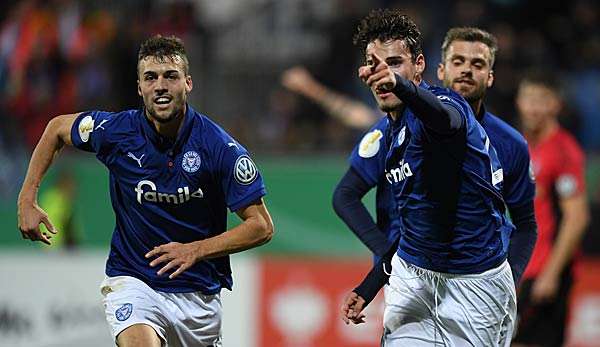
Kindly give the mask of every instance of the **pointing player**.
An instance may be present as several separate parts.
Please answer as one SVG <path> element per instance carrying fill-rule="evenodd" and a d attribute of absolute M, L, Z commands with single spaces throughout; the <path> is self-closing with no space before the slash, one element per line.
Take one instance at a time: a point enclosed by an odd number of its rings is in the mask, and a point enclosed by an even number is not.
<path fill-rule="evenodd" d="M 573 137 L 560 127 L 557 119 L 562 107 L 562 103 L 559 86 L 550 73 L 533 73 L 521 82 L 518 90 L 516 102 L 520 115 L 525 135 L 529 142 L 537 184 L 537 191 L 535 199 L 535 214 L 539 228 L 539 238 L 534 250 L 531 261 L 525 271 L 519 291 L 519 324 L 515 341 L 521 344 L 540 346 L 563 346 L 567 315 L 568 300 L 573 280 L 573 266 L 577 259 L 576 255 L 578 246 L 590 219 L 585 190 L 584 170 L 585 158 L 582 150 Z"/>
<path fill-rule="evenodd" d="M 397 223 L 400 233 L 397 248 L 392 248 L 383 259 L 393 256 L 392 269 L 384 316 L 383 345 L 431 345 L 437 343 L 452 344 L 509 345 L 516 307 L 514 285 L 510 267 L 506 261 L 509 238 L 513 228 L 504 215 L 504 203 L 501 196 L 503 176 L 495 151 L 485 133 L 476 120 L 469 105 L 457 94 L 449 90 L 426 86 L 421 77 L 426 64 L 421 49 L 421 37 L 416 25 L 407 17 L 393 10 L 377 10 L 362 20 L 355 40 L 365 48 L 367 64 L 359 69 L 359 75 L 370 87 L 381 109 L 388 113 L 389 127 L 381 134 L 389 140 L 390 150 L 386 155 L 386 177 L 392 184 L 393 202 L 398 212 Z M 374 291 L 369 286 L 386 274 L 372 272 L 366 282 L 349 295 L 345 309 L 346 318 L 356 322 L 362 319 L 357 303 Z"/>
<path fill-rule="evenodd" d="M 265 190 L 262 179 L 246 150 L 208 117 L 197 112 L 187 102 L 187 97 L 192 88 L 187 56 L 182 42 L 174 37 L 155 36 L 142 43 L 138 56 L 138 93 L 144 100 L 144 109 L 115 112 L 92 111 L 60 116 L 50 121 L 32 156 L 18 202 L 19 228 L 24 238 L 49 244 L 52 233 L 57 233 L 36 200 L 38 188 L 54 157 L 65 144 L 96 153 L 96 157 L 109 168 L 111 201 L 117 219 L 106 267 L 106 277 L 101 287 L 106 317 L 118 346 L 221 346 L 221 314 L 220 289 L 233 287 L 228 255 L 269 242 L 274 231 L 271 218 L 262 200 Z M 226 222 L 227 208 L 237 213 L 244 222 L 227 231 Z M 51 234 L 40 231 L 39 224 L 44 223 Z"/>

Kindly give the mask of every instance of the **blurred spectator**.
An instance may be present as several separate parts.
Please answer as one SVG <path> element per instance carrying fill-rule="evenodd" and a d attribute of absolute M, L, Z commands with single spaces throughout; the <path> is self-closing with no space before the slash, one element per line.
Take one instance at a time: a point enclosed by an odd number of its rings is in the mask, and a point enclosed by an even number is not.
<path fill-rule="evenodd" d="M 80 242 L 80 237 L 79 225 L 76 221 L 74 211 L 75 207 L 72 202 L 75 201 L 76 189 L 76 184 L 75 179 L 72 174 L 68 169 L 63 168 L 58 172 L 58 176 L 55 183 L 40 195 L 40 207 L 44 209 L 58 232 L 54 234 L 47 233 L 53 235 L 51 247 L 55 249 L 64 249 L 71 250 L 75 249 Z M 45 225 L 39 226 L 45 229 Z"/>

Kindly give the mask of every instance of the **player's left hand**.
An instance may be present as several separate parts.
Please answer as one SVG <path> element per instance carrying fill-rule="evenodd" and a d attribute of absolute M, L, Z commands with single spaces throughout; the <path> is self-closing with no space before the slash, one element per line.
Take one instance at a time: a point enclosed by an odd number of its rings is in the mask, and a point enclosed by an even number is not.
<path fill-rule="evenodd" d="M 172 242 L 155 247 L 144 256 L 147 258 L 158 256 L 157 258 L 151 261 L 149 265 L 153 267 L 159 264 L 167 262 L 157 273 L 159 276 L 176 267 L 176 269 L 169 277 L 171 280 L 195 264 L 199 260 L 198 245 L 195 243 L 185 243 Z"/>
<path fill-rule="evenodd" d="M 342 313 L 342 319 L 347 325 L 351 322 L 355 324 L 360 324 L 365 322 L 365 314 L 361 312 L 364 308 L 365 300 L 355 292 L 351 292 L 345 297 L 344 302 L 341 309 Z"/>
<path fill-rule="evenodd" d="M 367 65 L 359 67 L 359 77 L 370 87 L 374 90 L 390 91 L 395 87 L 397 82 L 395 74 L 386 62 L 380 58 L 377 54 L 373 53 L 371 56 L 372 61 L 371 65 Z"/>
<path fill-rule="evenodd" d="M 533 284 L 531 292 L 531 298 L 534 303 L 542 303 L 552 301 L 556 295 L 558 290 L 559 282 L 558 278 L 554 274 L 542 272 L 538 277 Z"/>

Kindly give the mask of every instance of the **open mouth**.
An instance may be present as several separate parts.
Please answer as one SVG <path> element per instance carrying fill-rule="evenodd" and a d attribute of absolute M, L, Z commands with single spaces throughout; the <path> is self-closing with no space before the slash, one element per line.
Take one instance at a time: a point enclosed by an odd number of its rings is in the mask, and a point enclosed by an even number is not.
<path fill-rule="evenodd" d="M 160 105 L 166 105 L 170 103 L 172 99 L 172 98 L 168 96 L 158 96 L 160 97 L 155 97 L 153 101 L 154 101 L 155 104 Z"/>

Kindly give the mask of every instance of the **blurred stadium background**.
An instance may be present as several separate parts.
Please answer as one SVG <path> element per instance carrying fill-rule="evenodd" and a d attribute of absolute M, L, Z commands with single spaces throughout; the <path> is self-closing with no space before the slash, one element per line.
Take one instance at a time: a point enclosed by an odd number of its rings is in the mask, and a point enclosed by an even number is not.
<path fill-rule="evenodd" d="M 90 109 L 117 110 L 140 106 L 135 86 L 137 50 L 141 41 L 154 32 L 181 36 L 187 45 L 194 85 L 190 103 L 221 124 L 254 153 L 268 188 L 267 201 L 277 229 L 271 244 L 233 257 L 235 291 L 225 293 L 224 346 L 376 346 L 380 335 L 381 298 L 371 306 L 368 325 L 349 328 L 343 325 L 337 312 L 343 295 L 356 285 L 369 266 L 369 254 L 335 216 L 329 204 L 334 186 L 346 168 L 345 159 L 361 134 L 326 116 L 317 106 L 281 87 L 281 72 L 295 65 L 304 65 L 325 85 L 371 104 L 370 92 L 354 77 L 362 55 L 351 43 L 357 20 L 373 8 L 389 6 L 403 7 L 422 29 L 428 66 L 426 80 L 434 82 L 442 37 L 450 26 L 476 25 L 491 31 L 499 40 L 495 85 L 487 97 L 487 107 L 518 127 L 514 96 L 520 72 L 534 66 L 545 66 L 562 79 L 567 106 L 560 121 L 576 136 L 588 154 L 587 181 L 593 221 L 582 245 L 583 265 L 572 297 L 569 346 L 600 346 L 600 97 L 600 6 L 594 1 L 538 1 L 498 0 L 493 1 L 277 0 L 204 0 L 170 1 L 112 0 L 102 1 L 28 0 L 0 2 L 0 278 L 0 346 L 106 346 L 112 344 L 100 303 L 99 285 L 114 223 L 109 199 L 107 171 L 92 155 L 67 150 L 56 163 L 40 192 L 40 203 L 50 214 L 62 235 L 51 248 L 22 241 L 16 226 L 16 200 L 29 156 L 48 120 L 57 114 Z M 372 195 L 366 205 L 373 206 Z"/>

